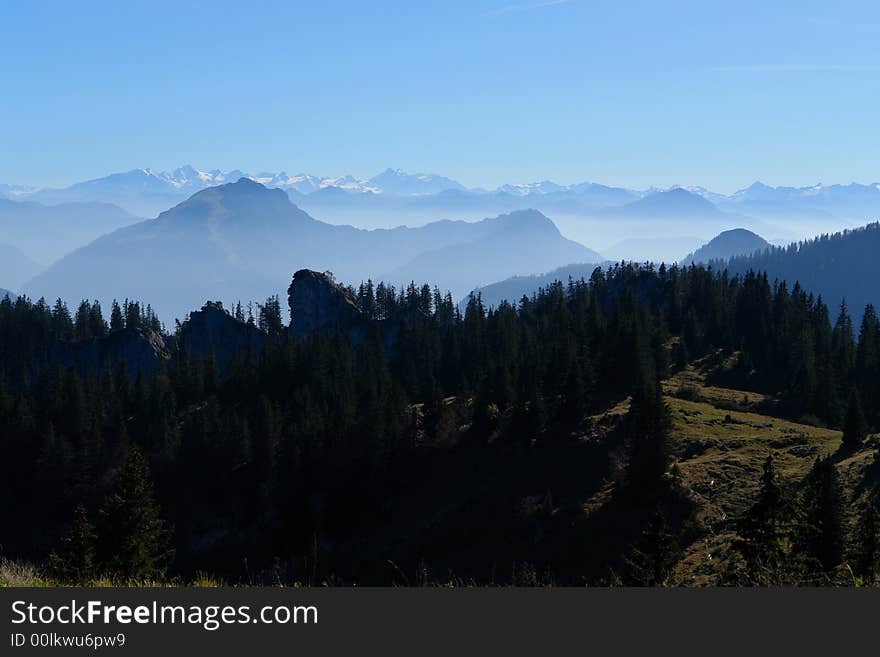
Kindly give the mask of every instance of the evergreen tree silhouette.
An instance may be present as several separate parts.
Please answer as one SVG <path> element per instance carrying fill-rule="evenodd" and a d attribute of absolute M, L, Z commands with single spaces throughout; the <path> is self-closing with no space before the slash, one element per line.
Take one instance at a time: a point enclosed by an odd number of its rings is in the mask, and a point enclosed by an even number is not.
<path fill-rule="evenodd" d="M 90 521 L 85 506 L 81 504 L 75 508 L 71 529 L 69 533 L 62 539 L 59 550 L 51 554 L 49 560 L 49 570 L 58 581 L 68 584 L 79 585 L 86 585 L 95 575 L 95 550 L 96 536 L 94 527 Z"/>
<path fill-rule="evenodd" d="M 169 547 L 170 533 L 161 519 L 146 461 L 139 448 L 131 445 L 120 470 L 114 491 L 104 500 L 99 513 L 99 543 L 102 562 L 107 572 L 121 579 L 145 580 L 162 577 L 173 554 Z"/>

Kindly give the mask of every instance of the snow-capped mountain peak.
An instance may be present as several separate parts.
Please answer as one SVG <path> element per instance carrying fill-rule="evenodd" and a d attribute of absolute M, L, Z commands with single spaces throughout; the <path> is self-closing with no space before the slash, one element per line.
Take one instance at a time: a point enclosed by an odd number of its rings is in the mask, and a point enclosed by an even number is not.
<path fill-rule="evenodd" d="M 548 180 L 537 182 L 501 185 L 497 191 L 517 196 L 526 196 L 532 194 L 546 194 L 570 190 L 574 186 L 564 186 Z"/>

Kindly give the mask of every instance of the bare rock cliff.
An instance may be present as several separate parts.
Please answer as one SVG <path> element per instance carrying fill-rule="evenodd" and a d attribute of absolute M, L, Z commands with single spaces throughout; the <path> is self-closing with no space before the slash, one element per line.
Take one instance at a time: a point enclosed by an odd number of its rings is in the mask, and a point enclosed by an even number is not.
<path fill-rule="evenodd" d="M 318 332 L 332 332 L 338 330 L 355 342 L 362 340 L 369 323 L 359 310 L 354 299 L 348 290 L 334 281 L 331 275 L 304 269 L 296 272 L 288 291 L 288 299 L 291 316 L 291 333 L 299 337 L 311 335 Z"/>

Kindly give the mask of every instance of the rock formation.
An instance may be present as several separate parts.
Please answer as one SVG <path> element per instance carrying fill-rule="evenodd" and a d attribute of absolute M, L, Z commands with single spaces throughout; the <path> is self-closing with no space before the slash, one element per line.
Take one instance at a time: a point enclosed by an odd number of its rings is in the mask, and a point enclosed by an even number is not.
<path fill-rule="evenodd" d="M 170 361 L 171 355 L 162 336 L 149 329 L 137 328 L 127 328 L 102 337 L 80 342 L 66 343 L 57 346 L 50 360 L 66 368 L 72 366 L 83 376 L 93 373 L 99 373 L 117 366 L 119 362 L 124 362 L 130 376 L 134 378 L 139 373 L 146 377 L 150 377 L 161 363 Z"/>
<path fill-rule="evenodd" d="M 191 357 L 204 357 L 213 350 L 220 372 L 224 371 L 237 353 L 243 353 L 249 350 L 255 355 L 259 355 L 265 345 L 268 336 L 253 325 L 237 320 L 223 309 L 221 304 L 208 302 L 201 310 L 190 313 L 189 319 L 182 325 L 180 335 L 180 347 Z"/>
<path fill-rule="evenodd" d="M 288 299 L 291 316 L 290 332 L 295 336 L 301 337 L 320 332 L 332 332 L 338 330 L 347 336 L 352 343 L 359 343 L 364 339 L 369 322 L 362 314 L 349 290 L 335 282 L 330 274 L 304 269 L 296 272 L 288 291 Z"/>

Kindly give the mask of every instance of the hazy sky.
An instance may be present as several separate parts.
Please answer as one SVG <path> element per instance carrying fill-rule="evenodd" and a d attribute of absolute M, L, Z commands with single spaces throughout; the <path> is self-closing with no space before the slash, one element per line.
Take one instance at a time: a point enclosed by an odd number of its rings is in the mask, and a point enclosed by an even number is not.
<path fill-rule="evenodd" d="M 773 185 L 880 181 L 880 5 L 875 2 L 590 2 L 583 0 L 351 2 L 51 2 L 0 0 L 0 182 L 57 185 L 137 167 L 171 168 L 186 163 L 205 168 L 371 175 L 386 167 L 443 173 L 470 185 L 486 186 L 548 178 L 564 183 L 588 180 L 631 186 L 698 184 L 729 192 L 758 178 Z"/>

